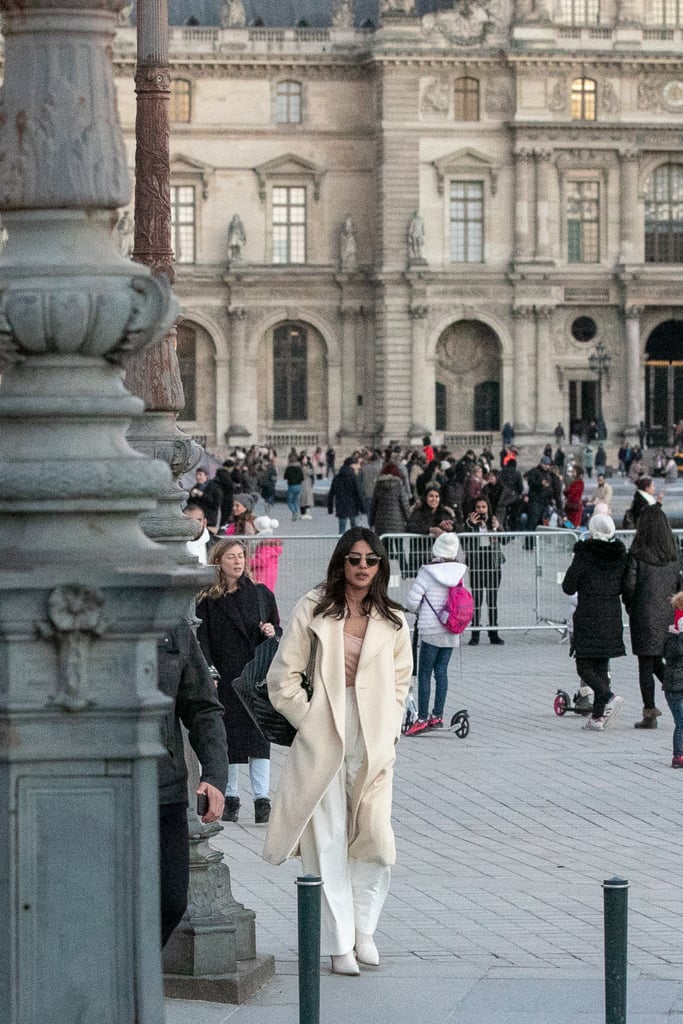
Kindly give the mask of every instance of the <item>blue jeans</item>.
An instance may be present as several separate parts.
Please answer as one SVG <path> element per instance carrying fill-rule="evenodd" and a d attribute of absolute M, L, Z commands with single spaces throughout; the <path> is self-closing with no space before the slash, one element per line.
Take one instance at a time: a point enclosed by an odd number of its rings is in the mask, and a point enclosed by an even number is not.
<path fill-rule="evenodd" d="M 298 517 L 300 508 L 300 496 L 302 488 L 301 484 L 296 485 L 289 485 L 287 493 L 287 505 L 293 517 Z"/>
<path fill-rule="evenodd" d="M 423 640 L 420 647 L 418 670 L 418 717 L 424 720 L 428 719 L 431 687 L 431 676 L 433 671 L 435 682 L 435 694 L 432 714 L 436 717 L 443 717 L 444 706 L 448 688 L 448 678 L 447 671 L 452 652 L 452 647 L 437 647 Z"/>
<path fill-rule="evenodd" d="M 359 526 L 359 516 L 355 516 L 348 517 L 338 517 L 339 533 L 340 535 L 345 533 L 349 527 L 346 523 L 350 524 L 351 528 Z"/>
<path fill-rule="evenodd" d="M 674 720 L 673 747 L 673 756 L 683 756 L 683 692 L 670 692 L 666 691 L 665 696 Z"/>

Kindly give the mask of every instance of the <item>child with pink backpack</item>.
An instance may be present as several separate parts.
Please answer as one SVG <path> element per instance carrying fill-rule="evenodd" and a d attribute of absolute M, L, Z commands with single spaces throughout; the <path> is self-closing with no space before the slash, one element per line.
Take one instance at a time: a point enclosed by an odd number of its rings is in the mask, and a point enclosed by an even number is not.
<path fill-rule="evenodd" d="M 448 687 L 448 667 L 453 648 L 460 643 L 459 635 L 467 628 L 473 617 L 473 597 L 461 582 L 468 567 L 457 560 L 460 549 L 458 536 L 454 533 L 443 532 L 436 538 L 432 551 L 433 561 L 421 567 L 406 599 L 407 609 L 418 614 L 417 626 L 421 640 L 418 663 L 418 719 L 405 731 L 407 736 L 416 735 L 430 729 L 443 728 L 443 716 Z M 430 714 L 431 679 L 433 673 L 435 684 L 434 703 Z"/>

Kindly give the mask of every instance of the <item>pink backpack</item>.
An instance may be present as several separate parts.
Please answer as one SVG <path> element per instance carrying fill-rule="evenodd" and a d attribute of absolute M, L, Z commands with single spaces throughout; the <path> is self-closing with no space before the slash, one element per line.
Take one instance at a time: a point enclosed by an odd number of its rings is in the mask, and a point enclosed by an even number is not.
<path fill-rule="evenodd" d="M 472 621 L 474 612 L 474 602 L 472 594 L 460 581 L 458 584 L 449 588 L 447 600 L 440 612 L 436 611 L 426 596 L 427 603 L 441 623 L 449 632 L 456 634 L 462 634 Z"/>

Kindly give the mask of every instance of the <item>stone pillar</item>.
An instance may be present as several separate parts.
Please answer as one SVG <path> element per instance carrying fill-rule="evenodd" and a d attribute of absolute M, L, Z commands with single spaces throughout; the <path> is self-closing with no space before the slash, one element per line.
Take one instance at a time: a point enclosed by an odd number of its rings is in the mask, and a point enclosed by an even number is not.
<path fill-rule="evenodd" d="M 229 427 L 231 420 L 230 389 L 230 360 L 225 358 L 216 358 L 215 363 L 215 387 L 217 443 L 220 447 L 226 443 L 225 439 L 229 432 Z"/>
<path fill-rule="evenodd" d="M 514 415 L 513 424 L 517 434 L 532 431 L 535 417 L 533 394 L 533 379 L 531 375 L 531 363 L 534 339 L 534 311 L 532 306 L 520 306 L 512 309 L 514 328 L 514 347 L 515 351 L 513 376 L 514 382 Z"/>
<path fill-rule="evenodd" d="M 230 438 L 229 445 L 243 443 L 251 434 L 247 424 L 252 417 L 252 410 L 256 409 L 255 386 L 255 377 L 250 371 L 246 356 L 246 310 L 241 307 L 233 307 L 228 311 L 231 321 L 230 344 L 230 409 L 231 421 L 228 432 Z"/>
<path fill-rule="evenodd" d="M 356 431 L 355 417 L 356 413 L 356 368 L 355 325 L 356 312 L 349 307 L 342 307 L 339 311 L 341 326 L 342 383 L 343 389 L 341 399 L 341 432 L 345 435 L 354 435 Z"/>
<path fill-rule="evenodd" d="M 629 149 L 623 149 L 619 151 L 620 167 L 620 263 L 625 264 L 636 262 L 639 245 L 639 239 L 642 229 L 638 217 L 638 194 L 639 154 L 637 150 Z"/>
<path fill-rule="evenodd" d="M 130 184 L 117 112 L 111 58 L 119 2 L 113 0 L 1 0 L 5 60 L 0 131 L 0 201 L 9 242 L 0 260 L 0 348 L 4 365 L 0 390 L 0 804 L 0 917 L 0 1020 L 9 1024 L 66 1021 L 159 1024 L 164 1020 L 159 948 L 156 757 L 162 753 L 158 727 L 168 704 L 156 686 L 156 638 L 183 617 L 196 577 L 145 536 L 138 519 L 171 484 L 168 465 L 138 455 L 126 442 L 126 427 L 144 406 L 123 387 L 122 358 L 165 336 L 177 312 L 167 283 L 119 255 L 110 231 L 118 210 L 130 201 Z"/>
<path fill-rule="evenodd" d="M 429 311 L 425 305 L 415 304 L 410 307 L 412 360 L 411 375 L 412 394 L 411 399 L 411 424 L 409 432 L 410 437 L 421 437 L 429 433 L 434 429 L 435 411 L 435 389 L 433 359 L 429 368 L 427 364 L 426 343 L 426 319 Z"/>
<path fill-rule="evenodd" d="M 341 398 L 343 391 L 342 366 L 341 362 L 329 360 L 328 365 L 328 433 L 330 442 L 339 438 L 342 430 L 342 403 Z"/>
<path fill-rule="evenodd" d="M 554 308 L 549 306 L 543 306 L 536 309 L 537 322 L 536 329 L 536 421 L 535 428 L 538 433 L 551 433 L 555 424 L 559 418 L 555 399 L 557 394 L 557 379 L 553 361 L 552 341 L 550 329 Z"/>
<path fill-rule="evenodd" d="M 640 318 L 643 311 L 641 307 L 628 306 L 625 310 L 626 349 L 625 370 L 625 383 L 624 406 L 626 421 L 624 425 L 624 431 L 633 435 L 637 432 L 640 421 L 645 419 L 644 413 L 643 384 L 641 363 Z"/>
<path fill-rule="evenodd" d="M 531 260 L 534 251 L 532 213 L 531 190 L 533 162 L 533 155 L 530 150 L 520 149 L 515 152 L 515 249 L 514 256 L 515 260 Z"/>
<path fill-rule="evenodd" d="M 536 155 L 536 238 L 535 259 L 544 262 L 552 261 L 552 250 L 550 230 L 550 182 L 552 150 L 537 150 Z"/>

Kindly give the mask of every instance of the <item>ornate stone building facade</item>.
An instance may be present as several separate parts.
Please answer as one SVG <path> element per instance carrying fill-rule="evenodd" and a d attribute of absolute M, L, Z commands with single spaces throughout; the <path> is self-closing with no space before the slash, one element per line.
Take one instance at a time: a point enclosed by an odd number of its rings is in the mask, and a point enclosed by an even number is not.
<path fill-rule="evenodd" d="M 328 3 L 188 0 L 171 30 L 172 202 L 177 283 L 185 318 L 179 330 L 179 352 L 188 402 L 180 421 L 213 446 L 271 439 L 300 444 L 411 440 L 426 431 L 447 440 L 513 423 L 519 439 L 546 439 L 556 424 L 603 416 L 610 435 L 635 431 L 641 420 L 663 437 L 683 414 L 683 0 L 332 0 Z M 115 59 L 120 112 L 133 163 L 135 29 L 121 26 Z M 277 10 L 299 12 L 288 26 L 277 22 Z M 596 370 L 596 345 L 607 357 Z"/>

